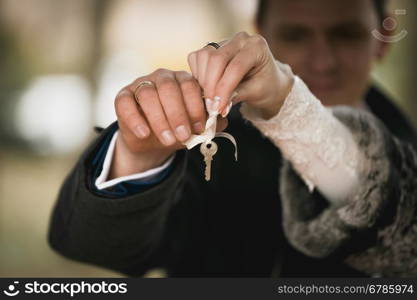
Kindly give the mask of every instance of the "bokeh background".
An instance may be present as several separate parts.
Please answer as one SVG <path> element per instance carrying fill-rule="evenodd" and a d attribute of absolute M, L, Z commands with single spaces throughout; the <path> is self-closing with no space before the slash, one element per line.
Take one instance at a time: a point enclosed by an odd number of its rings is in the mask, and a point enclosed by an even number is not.
<path fill-rule="evenodd" d="M 256 0 L 49 0 L 0 0 L 0 277 L 109 276 L 122 276 L 117 273 L 68 260 L 53 252 L 47 245 L 46 238 L 49 217 L 60 185 L 88 141 L 94 137 L 93 126 L 106 126 L 115 120 L 113 101 L 118 90 L 139 76 L 150 72 L 159 67 L 188 70 L 186 58 L 188 53 L 203 46 L 208 42 L 221 40 L 243 30 L 254 33 L 253 19 L 256 6 Z M 373 78 L 404 110 L 413 123 L 417 126 L 417 91 L 416 86 L 417 66 L 416 47 L 417 43 L 416 24 L 417 0 L 391 0 L 388 10 L 405 9 L 406 15 L 397 17 L 397 31 L 404 29 L 408 31 L 406 38 L 392 45 L 389 55 L 375 70 Z M 147 276 L 160 276 L 159 272 L 151 273 Z"/>

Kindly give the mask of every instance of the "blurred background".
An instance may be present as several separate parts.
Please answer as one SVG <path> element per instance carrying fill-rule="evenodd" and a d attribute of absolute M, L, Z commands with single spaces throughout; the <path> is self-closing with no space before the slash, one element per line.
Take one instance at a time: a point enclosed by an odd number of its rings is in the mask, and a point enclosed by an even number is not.
<path fill-rule="evenodd" d="M 46 240 L 49 217 L 60 185 L 88 141 L 94 137 L 93 126 L 107 126 L 116 119 L 113 108 L 114 97 L 121 88 L 135 79 L 160 67 L 177 70 L 188 70 L 186 58 L 188 53 L 203 46 L 208 42 L 221 40 L 243 30 L 254 33 L 253 18 L 257 4 L 256 0 L 74 0 L 0 0 L 0 277 L 121 276 L 110 271 L 67 260 L 49 249 Z M 388 10 L 405 9 L 407 13 L 396 18 L 398 31 L 405 29 L 409 32 L 406 38 L 392 45 L 389 55 L 375 70 L 373 76 L 378 85 L 393 98 L 406 113 L 412 122 L 417 126 L 417 90 L 415 84 L 417 61 L 415 54 L 417 47 L 416 22 L 417 2 L 413 0 L 391 0 Z M 159 276 L 150 272 L 149 276 Z"/>

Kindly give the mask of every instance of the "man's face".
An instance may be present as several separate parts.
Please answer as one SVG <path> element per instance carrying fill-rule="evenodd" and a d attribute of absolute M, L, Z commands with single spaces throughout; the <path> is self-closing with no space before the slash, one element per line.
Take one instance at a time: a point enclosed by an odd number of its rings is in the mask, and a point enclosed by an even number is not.
<path fill-rule="evenodd" d="M 358 105 L 368 87 L 369 78 L 372 65 L 375 60 L 382 51 L 383 44 L 372 36 L 371 31 L 379 28 L 379 20 L 373 2 L 369 0 L 270 0 L 263 24 L 260 27 L 260 32 L 267 40 L 273 54 L 279 61 L 289 64 L 295 73 L 303 79 L 314 94 L 326 105 Z"/>

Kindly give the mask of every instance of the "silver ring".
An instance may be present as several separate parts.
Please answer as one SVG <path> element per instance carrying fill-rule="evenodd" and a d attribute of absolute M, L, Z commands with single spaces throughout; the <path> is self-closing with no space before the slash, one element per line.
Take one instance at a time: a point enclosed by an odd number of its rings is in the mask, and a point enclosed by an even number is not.
<path fill-rule="evenodd" d="M 144 86 L 154 86 L 154 83 L 153 82 L 148 80 L 144 80 L 144 81 L 139 82 L 135 88 L 134 91 L 134 96 L 136 100 L 136 101 L 140 101 L 139 100 L 136 95 L 136 94 L 139 89 L 140 88 Z"/>
<path fill-rule="evenodd" d="M 214 42 L 210 42 L 205 46 L 211 46 L 215 48 L 215 49 L 219 49 L 220 47 L 220 45 L 218 43 Z"/>

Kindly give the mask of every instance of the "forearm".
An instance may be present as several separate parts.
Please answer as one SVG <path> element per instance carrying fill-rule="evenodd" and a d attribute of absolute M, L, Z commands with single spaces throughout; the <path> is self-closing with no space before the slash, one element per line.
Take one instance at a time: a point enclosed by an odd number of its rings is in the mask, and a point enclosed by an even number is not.
<path fill-rule="evenodd" d="M 308 186 L 311 192 L 316 187 L 332 204 L 341 205 L 358 184 L 357 174 L 360 172 L 359 167 L 362 162 L 361 157 L 351 133 L 345 125 L 335 118 L 329 109 L 325 108 L 308 89 L 299 77 L 294 77 L 294 84 L 284 103 L 277 114 L 269 119 L 265 119 L 260 111 L 247 105 L 242 106 L 242 114 L 248 119 L 268 138 L 278 147 L 285 158 L 290 161 L 294 168 Z"/>
<path fill-rule="evenodd" d="M 333 113 L 327 109 L 302 85 L 296 83 L 277 115 L 267 120 L 259 111 L 246 105 L 242 106 L 242 113 L 249 120 L 280 149 L 287 161 L 282 171 L 280 179 L 284 229 L 286 235 L 292 245 L 305 254 L 315 257 L 325 257 L 331 255 L 341 255 L 347 258 L 346 262 L 359 270 L 372 274 L 376 273 L 388 276 L 415 276 L 417 272 L 417 257 L 410 254 L 417 251 L 417 232 L 409 229 L 416 227 L 417 197 L 417 157 L 412 148 L 404 145 L 393 137 L 377 119 L 367 112 L 346 107 L 334 108 Z M 313 192 L 315 187 L 321 193 Z M 408 155 L 403 149 L 408 149 Z"/>
<path fill-rule="evenodd" d="M 52 247 L 62 254 L 70 258 L 95 264 L 122 272 L 131 275 L 137 275 L 146 270 L 157 258 L 154 256 L 160 247 L 163 236 L 165 221 L 175 200 L 176 190 L 180 188 L 185 162 L 184 152 L 179 154 L 175 163 L 175 167 L 169 177 L 159 184 L 145 192 L 115 199 L 108 198 L 95 192 L 90 161 L 102 141 L 103 135 L 84 154 L 62 186 L 57 202 L 53 211 L 49 231 L 49 241 Z"/>
<path fill-rule="evenodd" d="M 339 108 L 334 110 L 338 117 L 351 131 L 356 142 L 368 163 L 366 168 L 362 169 L 358 176 L 360 184 L 340 207 L 323 205 L 323 200 L 318 193 L 310 193 L 288 163 L 281 173 L 280 188 L 283 210 L 284 231 L 291 244 L 300 251 L 310 256 L 321 257 L 338 254 L 346 258 L 346 262 L 355 268 L 369 274 L 378 274 L 384 276 L 417 276 L 417 258 L 414 254 L 417 250 L 417 235 L 415 230 L 417 223 L 416 217 L 417 211 L 417 184 L 416 180 L 417 168 L 417 156 L 412 148 L 394 138 L 374 116 L 366 112 L 347 108 Z"/>

